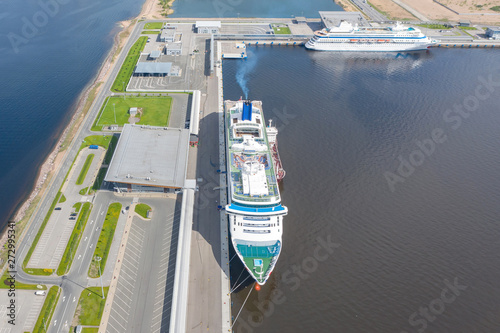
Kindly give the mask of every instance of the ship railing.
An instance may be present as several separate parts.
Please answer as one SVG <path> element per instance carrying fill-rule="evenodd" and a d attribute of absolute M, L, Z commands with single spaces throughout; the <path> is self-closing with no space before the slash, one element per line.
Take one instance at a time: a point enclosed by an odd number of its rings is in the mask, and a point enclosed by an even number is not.
<path fill-rule="evenodd" d="M 311 34 L 304 35 L 300 34 L 287 34 L 289 35 L 282 34 L 278 35 L 270 34 L 214 34 L 214 39 L 221 40 L 232 40 L 236 39 L 237 40 L 241 39 L 264 40 L 268 40 L 273 39 L 277 40 L 300 39 L 309 39 L 315 35 Z"/>

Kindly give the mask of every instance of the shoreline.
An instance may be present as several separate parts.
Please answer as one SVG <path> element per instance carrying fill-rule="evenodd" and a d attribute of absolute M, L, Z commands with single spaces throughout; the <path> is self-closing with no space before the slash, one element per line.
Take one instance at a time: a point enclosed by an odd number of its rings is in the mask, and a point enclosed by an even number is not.
<path fill-rule="evenodd" d="M 145 0 L 140 12 L 137 16 L 128 20 L 118 21 L 117 24 L 122 29 L 116 35 L 112 46 L 98 70 L 96 74 L 83 89 L 75 100 L 75 102 L 71 108 L 75 108 L 71 119 L 59 136 L 58 140 L 39 168 L 32 187 L 28 192 L 29 193 L 17 206 L 14 211 L 9 217 L 9 221 L 15 221 L 18 234 L 17 239 L 22 239 L 24 231 L 28 225 L 33 215 L 37 212 L 39 203 L 50 185 L 55 180 L 54 177 L 59 170 L 62 162 L 66 156 L 67 150 L 74 139 L 81 129 L 80 127 L 89 111 L 97 94 L 101 92 L 102 85 L 108 80 L 112 69 L 116 64 L 116 58 L 121 52 L 133 28 L 138 20 L 153 19 L 161 19 L 167 17 L 162 16 L 163 9 L 158 0 Z M 0 256 L 0 266 L 5 263 L 4 257 L 7 252 L 4 248 L 4 244 L 6 243 L 8 226 L 6 225 L 4 230 L 1 231 L 0 242 L 2 249 Z M 170 0 L 168 3 L 169 8 L 167 12 L 169 16 L 174 11 L 170 8 L 174 0 Z"/>

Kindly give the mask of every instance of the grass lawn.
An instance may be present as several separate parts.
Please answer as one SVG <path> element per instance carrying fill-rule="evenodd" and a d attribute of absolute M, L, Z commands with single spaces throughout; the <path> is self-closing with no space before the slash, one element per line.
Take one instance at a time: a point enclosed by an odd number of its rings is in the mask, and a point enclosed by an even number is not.
<path fill-rule="evenodd" d="M 149 205 L 145 204 L 137 204 L 135 208 L 135 212 L 141 216 L 141 217 L 146 218 L 147 218 L 147 212 L 152 209 L 151 208 Z"/>
<path fill-rule="evenodd" d="M 44 286 L 43 284 L 41 289 L 37 288 L 37 285 L 27 284 L 26 284 L 16 281 L 15 284 L 15 289 L 34 290 L 46 290 L 47 288 L 45 285 Z M 6 270 L 1 278 L 0 287 L 0 289 L 9 289 L 10 287 L 10 281 L 6 279 L 10 278 L 10 273 Z"/>
<path fill-rule="evenodd" d="M 160 34 L 160 31 L 155 31 L 151 30 L 149 31 L 142 31 L 141 34 L 152 34 L 150 35 L 156 34 Z"/>
<path fill-rule="evenodd" d="M 288 26 L 283 26 L 282 24 L 278 24 L 274 25 L 274 23 L 272 26 L 275 34 L 291 34 L 291 31 Z"/>
<path fill-rule="evenodd" d="M 45 301 L 41 310 L 33 331 L 33 333 L 39 333 L 46 332 L 46 328 L 51 322 L 52 316 L 56 306 L 60 293 L 60 288 L 56 286 L 52 286 L 46 296 Z"/>
<path fill-rule="evenodd" d="M 443 30 L 450 29 L 450 27 L 446 25 L 438 24 L 417 24 L 417 26 L 418 26 L 431 29 L 436 29 Z"/>
<path fill-rule="evenodd" d="M 34 250 L 35 250 L 37 243 L 39 240 L 44 230 L 44 229 L 50 218 L 50 217 L 62 194 L 61 192 L 58 192 L 50 207 L 48 212 L 41 225 L 27 253 L 23 262 L 23 269 L 27 270 L 26 269 L 28 263 Z M 34 272 L 36 271 L 40 271 L 40 269 L 30 269 L 30 271 Z M 35 273 L 30 273 L 26 270 L 27 273 L 32 274 L 37 274 Z M 53 273 L 51 271 L 50 274 L 42 274 L 45 275 L 49 275 Z"/>
<path fill-rule="evenodd" d="M 81 212 L 79 215 L 76 223 L 65 250 L 57 271 L 57 275 L 63 275 L 67 273 L 70 268 L 81 238 L 90 214 L 92 206 L 89 202 L 83 204 Z"/>
<path fill-rule="evenodd" d="M 66 196 L 65 198 L 64 194 L 62 194 L 60 199 L 59 203 L 64 203 L 66 200 Z"/>
<path fill-rule="evenodd" d="M 82 203 L 80 202 L 76 203 L 75 203 L 73 207 L 77 213 L 80 211 Z"/>
<path fill-rule="evenodd" d="M 84 327 L 83 326 L 82 333 L 98 333 L 99 329 L 99 327 Z"/>
<path fill-rule="evenodd" d="M 94 258 L 98 256 L 103 259 L 99 260 L 101 273 L 103 272 L 106 264 L 107 258 L 111 244 L 112 243 L 115 230 L 122 206 L 122 204 L 118 203 L 114 203 L 109 206 L 98 241 L 94 252 L 93 257 Z M 98 266 L 96 261 L 92 260 L 88 273 L 89 277 L 94 278 L 99 277 L 99 271 Z"/>
<path fill-rule="evenodd" d="M 76 183 L 76 185 L 81 185 L 85 179 L 86 176 L 89 168 L 93 160 L 94 156 L 94 154 L 89 154 L 86 159 L 86 160 L 78 177 Z"/>
<path fill-rule="evenodd" d="M 137 124 L 143 125 L 160 126 L 168 126 L 168 123 L 172 101 L 171 96 L 159 97 L 127 97 L 125 100 L 124 98 L 117 96 L 107 98 L 92 128 L 93 131 L 101 131 L 103 126 L 114 124 L 121 126 L 128 122 L 129 116 L 129 109 L 133 107 L 142 108 L 142 115 L 138 114 L 140 120 Z M 115 113 L 116 115 L 116 123 L 115 120 Z"/>
<path fill-rule="evenodd" d="M 149 22 L 151 23 L 147 23 L 144 25 L 144 29 L 162 29 L 163 25 L 163 23 L 161 22 Z"/>
<path fill-rule="evenodd" d="M 106 299 L 108 292 L 109 287 L 104 287 L 104 291 L 105 299 L 102 298 L 102 291 L 101 287 L 90 287 L 83 290 L 80 297 L 75 313 L 75 317 L 79 317 L 77 321 L 79 325 L 98 326 L 100 325 L 101 318 L 104 308 Z"/>
<path fill-rule="evenodd" d="M 475 27 L 459 26 L 458 28 L 462 30 L 477 30 L 476 27 Z"/>
<path fill-rule="evenodd" d="M 146 44 L 148 36 L 141 36 L 131 48 L 127 56 L 124 61 L 122 66 L 112 86 L 111 91 L 116 92 L 124 92 L 127 85 L 133 72 L 140 55 L 144 48 Z"/>
<path fill-rule="evenodd" d="M 79 191 L 80 196 L 81 195 L 87 195 L 87 194 L 89 187 L 87 187 L 82 189 Z"/>

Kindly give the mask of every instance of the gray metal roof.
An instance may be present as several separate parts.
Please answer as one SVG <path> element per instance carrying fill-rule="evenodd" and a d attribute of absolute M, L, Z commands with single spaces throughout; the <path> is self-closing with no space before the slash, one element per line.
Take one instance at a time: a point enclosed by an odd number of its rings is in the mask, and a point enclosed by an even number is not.
<path fill-rule="evenodd" d="M 169 74 L 171 69 L 172 63 L 168 62 L 163 63 L 159 62 L 138 62 L 134 72 L 138 74 Z"/>
<path fill-rule="evenodd" d="M 180 42 L 175 42 L 171 43 L 167 43 L 165 46 L 167 50 L 181 50 L 182 48 L 182 43 Z"/>
<path fill-rule="evenodd" d="M 187 160 L 189 145 L 189 129 L 173 129 L 160 127 L 125 124 L 106 175 L 105 181 L 149 186 L 183 188 L 186 175 Z"/>
<path fill-rule="evenodd" d="M 215 27 L 220 28 L 221 26 L 221 21 L 196 21 L 196 28 L 205 27 Z"/>
<path fill-rule="evenodd" d="M 166 27 L 161 30 L 161 38 L 174 37 L 176 32 L 176 27 Z"/>
<path fill-rule="evenodd" d="M 341 20 L 347 21 L 353 24 L 357 24 L 360 26 L 365 26 L 369 25 L 366 20 L 360 12 L 356 12 L 334 11 L 319 11 L 320 16 L 325 27 L 328 28 L 338 26 Z"/>
<path fill-rule="evenodd" d="M 162 52 L 158 50 L 154 50 L 152 51 L 151 51 L 149 56 L 152 58 L 156 58 L 160 57 L 161 53 Z"/>

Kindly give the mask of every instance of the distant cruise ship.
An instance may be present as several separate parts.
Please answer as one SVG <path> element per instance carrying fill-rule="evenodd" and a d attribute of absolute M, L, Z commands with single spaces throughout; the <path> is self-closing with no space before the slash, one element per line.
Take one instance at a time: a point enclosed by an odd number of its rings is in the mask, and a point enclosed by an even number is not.
<path fill-rule="evenodd" d="M 281 246 L 283 226 L 283 218 L 287 213 L 287 208 L 281 205 L 281 200 L 278 182 L 285 174 L 278 156 L 276 138 L 278 131 L 274 126 L 265 127 L 261 101 L 239 101 L 225 101 L 225 117 L 227 164 L 228 200 L 226 211 L 229 216 L 229 225 L 233 247 L 250 274 L 260 285 L 264 284 L 273 270 L 281 251 Z"/>
<path fill-rule="evenodd" d="M 305 47 L 312 50 L 331 51 L 377 51 L 394 52 L 424 50 L 439 42 L 431 39 L 423 34 L 419 29 L 402 25 L 398 22 L 396 25 L 387 27 L 362 27 L 354 26 L 350 23 L 342 20 L 338 26 L 314 32 L 315 36 L 306 43 Z"/>

